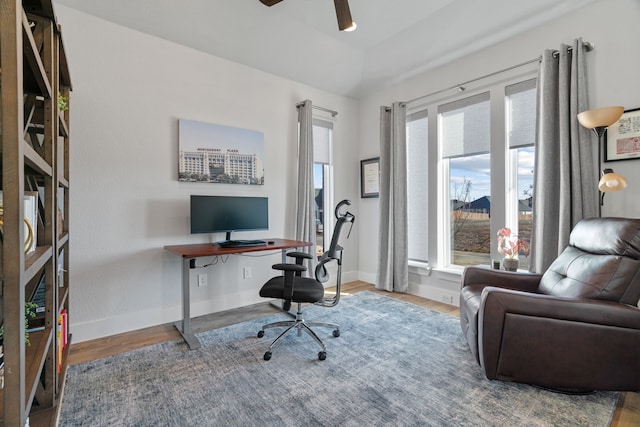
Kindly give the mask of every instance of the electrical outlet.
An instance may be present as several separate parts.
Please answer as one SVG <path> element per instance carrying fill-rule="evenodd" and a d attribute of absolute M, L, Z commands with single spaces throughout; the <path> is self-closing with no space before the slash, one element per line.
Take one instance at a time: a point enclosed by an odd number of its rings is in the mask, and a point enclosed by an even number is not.
<path fill-rule="evenodd" d="M 248 279 L 252 277 L 252 271 L 251 267 L 244 267 L 243 270 L 243 277 L 244 279 Z"/>
<path fill-rule="evenodd" d="M 207 274 L 198 274 L 198 287 L 200 287 L 207 286 L 208 284 L 207 278 Z"/>

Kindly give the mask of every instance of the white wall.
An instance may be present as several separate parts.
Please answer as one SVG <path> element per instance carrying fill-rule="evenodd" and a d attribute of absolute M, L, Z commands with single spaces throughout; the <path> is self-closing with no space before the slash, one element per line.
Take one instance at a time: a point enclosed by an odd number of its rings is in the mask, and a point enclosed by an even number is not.
<path fill-rule="evenodd" d="M 558 49 L 561 43 L 569 43 L 578 36 L 594 44 L 596 49 L 588 54 L 588 73 L 590 90 L 590 103 L 593 108 L 610 105 L 623 105 L 628 109 L 640 108 L 640 85 L 638 78 L 640 59 L 635 41 L 640 40 L 640 2 L 636 0 L 621 0 L 611 1 L 599 0 L 571 15 L 560 17 L 555 21 L 478 53 L 373 94 L 362 100 L 360 111 L 361 144 L 359 149 L 361 159 L 379 154 L 379 105 L 389 105 L 394 101 L 407 101 L 539 57 L 545 49 Z M 628 178 L 629 185 L 625 191 L 606 195 L 603 216 L 617 216 L 640 217 L 640 160 L 607 163 L 607 165 Z M 411 292 L 438 300 L 450 297 L 456 302 L 460 275 L 441 272 L 426 273 L 411 268 Z M 375 280 L 378 243 L 376 233 L 360 233 L 360 274 L 363 279 Z M 377 213 L 378 199 L 365 199 L 360 202 L 360 210 L 374 213 L 360 218 L 360 230 L 377 230 L 379 219 Z M 425 40 L 425 44 L 437 43 L 437 40 Z"/>
<path fill-rule="evenodd" d="M 58 5 L 57 12 L 63 32 L 73 85 L 71 101 L 70 207 L 71 239 L 70 245 L 71 331 L 77 342 L 177 320 L 181 317 L 181 263 L 179 258 L 163 250 L 165 245 L 206 242 L 207 236 L 189 234 L 189 194 L 224 194 L 269 196 L 270 228 L 268 232 L 243 233 L 243 238 L 293 237 L 297 121 L 296 102 L 309 98 L 317 105 L 339 111 L 334 128 L 335 199 L 350 198 L 354 203 L 350 210 L 357 214 L 359 193 L 357 102 L 284 79 L 104 21 L 70 8 Z M 261 131 L 265 140 L 265 186 L 185 183 L 177 182 L 178 117 Z M 207 269 L 209 287 L 195 287 L 196 274 L 192 274 L 192 316 L 199 315 L 259 302 L 258 289 L 274 273 L 269 266 L 281 259 L 277 252 L 265 257 L 230 257 L 226 262 Z M 351 239 L 345 243 L 344 281 L 357 279 L 358 243 L 357 222 Z M 252 266 L 253 279 L 241 279 L 243 266 Z"/>

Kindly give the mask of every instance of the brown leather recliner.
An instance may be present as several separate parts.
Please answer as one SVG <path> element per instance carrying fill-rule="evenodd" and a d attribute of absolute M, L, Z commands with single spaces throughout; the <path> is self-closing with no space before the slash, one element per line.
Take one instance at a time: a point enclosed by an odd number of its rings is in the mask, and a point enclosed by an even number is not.
<path fill-rule="evenodd" d="M 640 310 L 637 305 L 640 298 L 640 219 L 610 218 L 594 218 L 580 221 L 571 232 L 569 245 L 543 274 L 509 272 L 480 267 L 467 267 L 463 273 L 460 300 L 460 318 L 462 329 L 471 350 L 488 378 L 525 383 L 566 391 L 596 390 L 640 391 Z"/>

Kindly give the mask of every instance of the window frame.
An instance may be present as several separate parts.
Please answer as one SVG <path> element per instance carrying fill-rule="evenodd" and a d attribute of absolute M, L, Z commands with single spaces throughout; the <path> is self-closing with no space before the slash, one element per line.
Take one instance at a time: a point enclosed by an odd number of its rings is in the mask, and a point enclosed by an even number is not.
<path fill-rule="evenodd" d="M 436 197 L 430 197 L 425 219 L 428 225 L 428 236 L 437 236 L 429 239 L 426 262 L 409 259 L 409 266 L 455 272 L 461 272 L 464 266 L 452 264 L 446 257 L 450 252 L 450 222 L 446 216 L 445 203 L 449 203 L 449 180 L 444 178 L 449 176 L 448 166 L 442 161 L 440 152 L 441 130 L 438 110 L 439 106 L 489 91 L 490 113 L 489 117 L 491 168 L 491 201 L 490 232 L 491 236 L 490 251 L 490 259 L 502 257 L 497 251 L 497 231 L 513 221 L 510 217 L 514 215 L 517 222 L 517 207 L 507 207 L 508 199 L 507 191 L 509 176 L 510 149 L 507 138 L 506 96 L 505 87 L 537 78 L 537 63 L 522 69 L 508 70 L 468 84 L 466 88 L 453 95 L 445 95 L 442 91 L 430 96 L 420 98 L 407 104 L 407 117 L 422 111 L 427 111 L 428 129 L 427 145 L 428 149 L 428 179 L 427 191 Z"/>
<path fill-rule="evenodd" d="M 312 122 L 313 128 L 319 127 L 328 129 L 327 154 L 327 162 L 316 162 L 316 156 L 321 155 L 323 150 L 317 150 L 316 142 L 316 135 L 314 132 L 314 176 L 316 165 L 322 165 L 323 177 L 322 187 L 323 191 L 322 222 L 323 226 L 322 235 L 323 242 L 322 253 L 326 250 L 328 244 L 331 237 L 334 225 L 332 205 L 334 197 L 333 176 L 333 162 L 334 126 L 333 122 L 321 118 L 313 117 Z M 317 237 L 317 229 L 316 232 L 316 252 L 318 252 Z M 314 189 L 315 187 L 315 177 L 314 179 Z"/>

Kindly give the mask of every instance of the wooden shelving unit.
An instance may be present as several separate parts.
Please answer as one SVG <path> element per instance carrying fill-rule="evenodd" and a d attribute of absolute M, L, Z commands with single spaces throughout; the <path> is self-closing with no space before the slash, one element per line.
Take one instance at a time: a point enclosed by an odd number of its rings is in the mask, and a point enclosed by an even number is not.
<path fill-rule="evenodd" d="M 23 426 L 29 421 L 30 426 L 55 425 L 63 389 L 70 336 L 62 337 L 59 322 L 60 314 L 69 312 L 69 196 L 69 111 L 58 109 L 58 95 L 63 96 L 68 102 L 71 84 L 60 26 L 56 21 L 52 0 L 0 0 L 0 112 L 2 215 L 2 230 L 0 274 L 2 285 L 0 289 L 0 321 L 4 326 L 4 388 L 0 390 L 0 426 Z M 44 327 L 29 334 L 30 346 L 25 343 L 25 302 L 31 301 L 36 291 L 44 283 L 44 309 L 39 320 Z M 37 192 L 37 212 L 35 250 L 25 253 L 24 200 L 25 192 Z"/>

